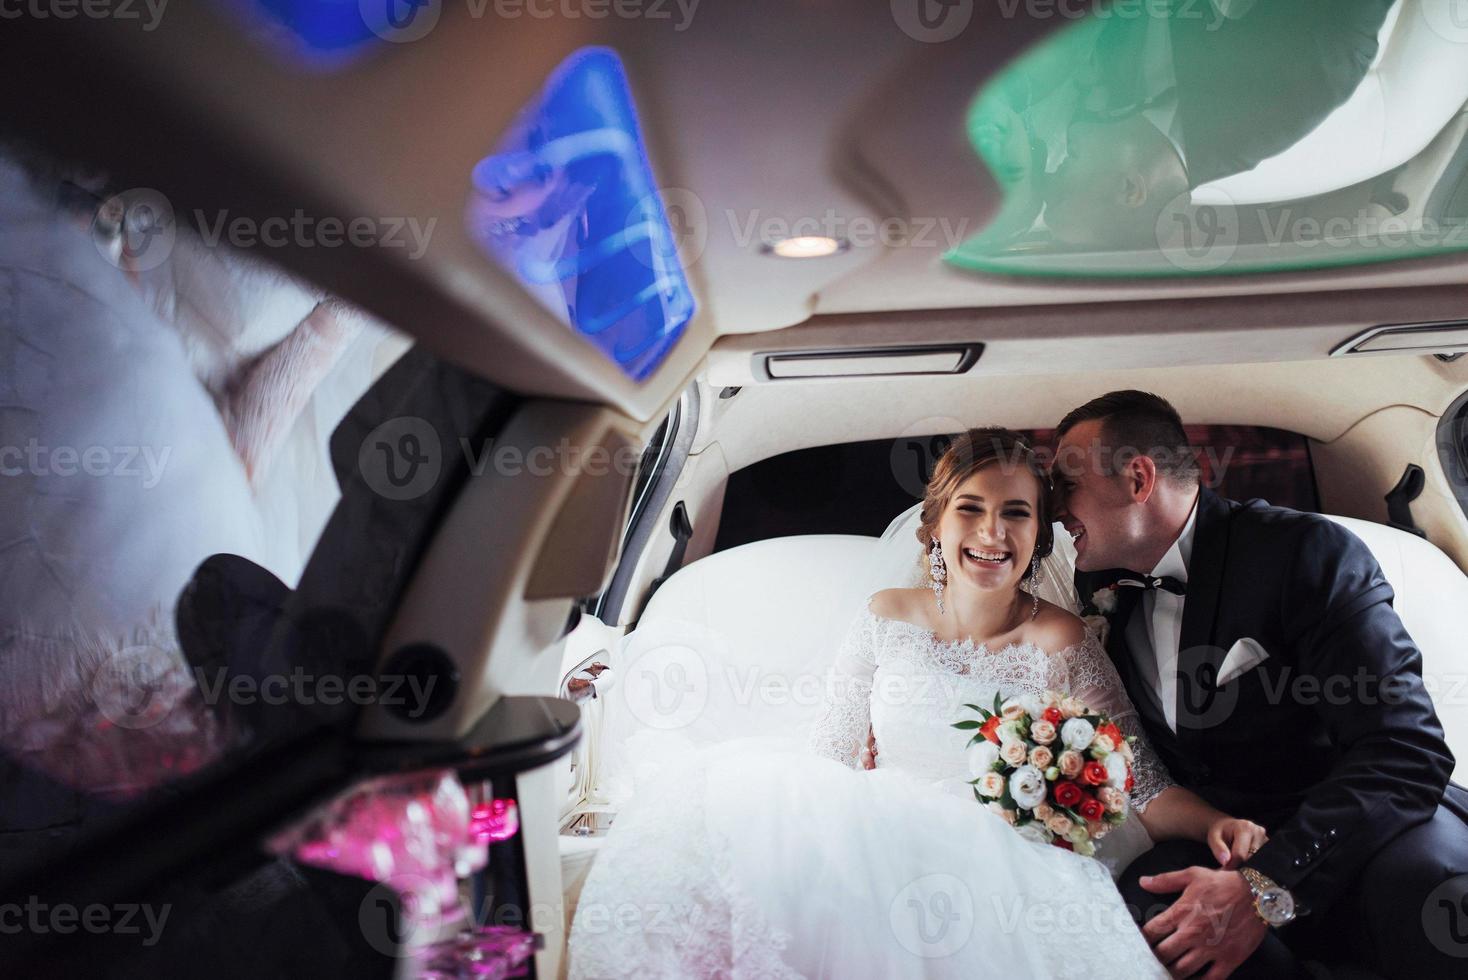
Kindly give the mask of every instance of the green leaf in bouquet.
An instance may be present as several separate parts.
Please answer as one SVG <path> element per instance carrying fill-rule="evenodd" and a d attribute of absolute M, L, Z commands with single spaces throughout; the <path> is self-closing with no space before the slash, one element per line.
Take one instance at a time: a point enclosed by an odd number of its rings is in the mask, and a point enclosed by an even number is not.
<path fill-rule="evenodd" d="M 1000 692 L 996 692 L 993 704 L 993 714 L 1002 714 L 1002 701 Z"/>
<path fill-rule="evenodd" d="M 984 709 L 975 704 L 969 703 L 965 703 L 961 706 L 983 713 Z"/>
<path fill-rule="evenodd" d="M 952 727 L 962 730 L 971 730 L 981 728 L 981 722 L 974 720 L 965 720 L 952 723 Z"/>
<path fill-rule="evenodd" d="M 976 800 L 981 803 L 985 803 L 986 802 L 984 798 L 980 793 L 975 786 L 973 789 L 974 796 Z"/>

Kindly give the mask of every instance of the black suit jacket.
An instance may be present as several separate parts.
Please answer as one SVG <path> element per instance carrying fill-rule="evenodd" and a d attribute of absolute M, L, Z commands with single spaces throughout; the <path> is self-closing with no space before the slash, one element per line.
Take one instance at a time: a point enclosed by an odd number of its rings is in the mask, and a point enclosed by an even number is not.
<path fill-rule="evenodd" d="M 1271 506 L 1262 501 L 1233 502 L 1203 488 L 1198 505 L 1179 649 L 1177 733 L 1172 732 L 1149 702 L 1126 646 L 1125 628 L 1143 593 L 1137 588 L 1120 588 L 1107 648 L 1139 711 L 1149 738 L 1175 779 L 1223 811 L 1263 823 L 1271 833 L 1269 841 L 1248 863 L 1295 893 L 1298 904 L 1318 913 L 1350 884 L 1365 862 L 1393 837 L 1430 818 L 1443 799 L 1454 761 L 1422 679 L 1420 654 L 1392 607 L 1393 592 L 1370 551 L 1358 537 L 1324 517 Z M 1269 654 L 1263 663 L 1220 686 L 1218 670 L 1231 646 L 1250 637 Z M 1076 575 L 1083 601 L 1124 573 L 1117 571 Z M 1454 787 L 1451 803 L 1461 816 L 1468 807 L 1468 794 Z"/>

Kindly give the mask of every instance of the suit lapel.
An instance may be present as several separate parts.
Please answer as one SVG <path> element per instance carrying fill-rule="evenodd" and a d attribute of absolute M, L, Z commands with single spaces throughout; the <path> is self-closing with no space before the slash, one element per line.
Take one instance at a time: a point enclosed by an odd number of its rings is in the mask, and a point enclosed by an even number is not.
<path fill-rule="evenodd" d="M 1188 564 L 1187 594 L 1184 602 L 1178 654 L 1177 717 L 1182 720 L 1190 709 L 1184 698 L 1206 696 L 1208 692 L 1191 690 L 1200 684 L 1210 685 L 1225 652 L 1216 648 L 1215 624 L 1227 558 L 1232 509 L 1229 502 L 1206 488 L 1201 488 L 1193 544 Z"/>

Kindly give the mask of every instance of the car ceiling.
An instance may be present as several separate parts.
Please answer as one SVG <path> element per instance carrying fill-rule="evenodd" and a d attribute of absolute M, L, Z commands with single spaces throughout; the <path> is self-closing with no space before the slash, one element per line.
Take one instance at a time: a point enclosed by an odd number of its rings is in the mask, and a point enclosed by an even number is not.
<path fill-rule="evenodd" d="M 1152 281 L 1063 281 L 978 275 L 943 265 L 941 243 L 981 226 L 998 204 L 998 190 L 966 140 L 963 111 L 982 81 L 1031 42 L 1071 21 L 979 3 L 962 34 L 946 43 L 922 43 L 898 28 L 891 4 L 837 0 L 702 0 L 686 23 L 673 3 L 666 19 L 472 18 L 450 3 L 432 34 L 412 44 L 385 45 L 370 58 L 332 75 L 294 69 L 242 40 L 236 24 L 201 0 L 175 0 L 156 32 L 105 22 L 23 22 L 7 28 L 2 73 L 13 86 L 45 84 L 54 100 L 10 100 L 1 117 L 59 153 L 102 162 L 120 179 L 160 187 L 178 203 L 213 205 L 262 216 L 297 207 L 333 214 L 437 216 L 440 220 L 427 255 L 416 263 L 372 249 L 280 249 L 269 256 L 370 310 L 442 354 L 518 391 L 606 402 L 639 419 L 654 418 L 705 365 L 704 354 L 743 335 L 778 330 L 781 346 L 802 347 L 798 324 L 838 326 L 848 314 L 874 319 L 899 338 L 918 311 L 963 310 L 966 336 L 983 340 L 988 319 L 1016 307 L 1046 306 L 1053 340 L 1112 342 L 1116 323 L 1098 315 L 1104 304 L 1193 302 L 1196 312 L 1176 335 L 1192 362 L 1229 362 L 1240 347 L 1223 319 L 1229 300 L 1279 305 L 1260 328 L 1286 328 L 1300 319 L 1351 324 L 1357 297 L 1368 290 L 1461 284 L 1468 261 L 1451 257 L 1344 270 Z M 651 379 L 639 385 L 622 376 L 536 305 L 468 240 L 461 221 L 469 170 L 557 62 L 588 44 L 611 44 L 627 62 L 654 165 L 671 209 L 694 221 L 684 251 L 701 310 L 681 347 Z M 803 220 L 866 228 L 892 218 L 925 241 L 862 247 L 823 260 L 783 261 L 760 253 L 760 232 Z"/>

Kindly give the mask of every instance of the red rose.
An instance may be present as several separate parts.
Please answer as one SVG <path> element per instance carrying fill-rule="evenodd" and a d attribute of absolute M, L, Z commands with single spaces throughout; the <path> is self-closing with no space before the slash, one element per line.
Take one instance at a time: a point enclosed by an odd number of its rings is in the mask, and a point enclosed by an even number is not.
<path fill-rule="evenodd" d="M 1130 793 L 1134 787 L 1134 782 L 1131 769 L 1128 767 L 1127 775 L 1124 787 L 1124 792 Z"/>
<path fill-rule="evenodd" d="M 1084 798 L 1084 794 L 1078 785 L 1071 781 L 1059 781 L 1055 786 L 1054 795 L 1056 804 L 1063 807 L 1073 807 Z"/>
<path fill-rule="evenodd" d="M 1049 707 L 1044 710 L 1042 714 L 1043 719 L 1059 727 L 1064 719 L 1062 712 L 1056 707 Z"/>
<path fill-rule="evenodd" d="M 1068 851 L 1073 851 L 1074 847 L 1069 841 L 1062 838 L 1056 837 L 1052 842 L 1054 846 L 1062 848 Z"/>
<path fill-rule="evenodd" d="M 1085 819 L 1089 821 L 1099 820 L 1104 816 L 1105 810 L 1104 806 L 1096 798 L 1086 798 L 1080 804 L 1078 810 L 1079 814 Z"/>
<path fill-rule="evenodd" d="M 1125 742 L 1125 737 L 1117 725 L 1111 722 L 1107 722 L 1097 727 L 1097 733 L 1101 735 L 1108 735 L 1118 747 Z"/>
<path fill-rule="evenodd" d="M 979 729 L 980 734 L 984 736 L 989 741 L 996 744 L 1000 741 L 996 733 L 1002 719 L 1000 715 L 993 715 Z"/>
<path fill-rule="evenodd" d="M 1089 785 L 1098 786 L 1106 784 L 1108 777 L 1106 766 L 1102 763 L 1093 761 L 1086 763 L 1082 775 L 1082 781 Z"/>

